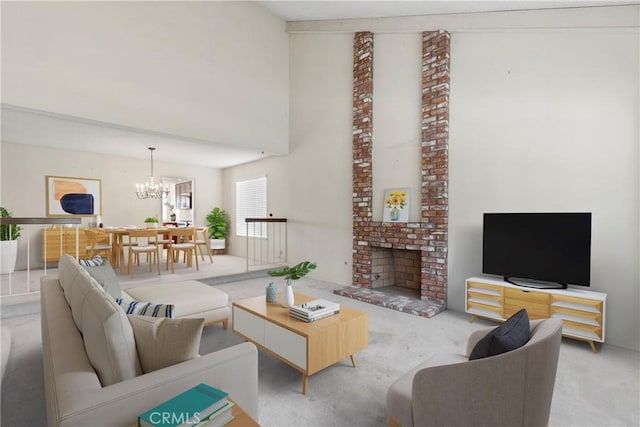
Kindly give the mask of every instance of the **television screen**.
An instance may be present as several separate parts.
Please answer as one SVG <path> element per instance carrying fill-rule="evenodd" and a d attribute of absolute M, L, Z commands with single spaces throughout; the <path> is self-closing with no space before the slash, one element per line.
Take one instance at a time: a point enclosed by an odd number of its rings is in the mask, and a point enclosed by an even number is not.
<path fill-rule="evenodd" d="M 560 283 L 564 288 L 568 285 L 590 286 L 591 213 L 485 213 L 483 224 L 483 273 L 504 276 L 506 281 L 510 278 L 528 279 L 539 281 Z"/>

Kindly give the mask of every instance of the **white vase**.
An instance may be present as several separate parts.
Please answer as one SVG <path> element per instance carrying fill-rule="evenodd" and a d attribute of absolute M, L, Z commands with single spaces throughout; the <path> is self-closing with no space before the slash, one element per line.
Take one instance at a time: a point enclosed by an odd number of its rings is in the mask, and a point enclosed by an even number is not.
<path fill-rule="evenodd" d="M 0 274 L 4 274 L 13 273 L 15 269 L 16 262 L 17 256 L 17 240 L 10 240 L 8 241 L 0 241 Z"/>
<path fill-rule="evenodd" d="M 282 305 L 285 307 L 290 307 L 295 304 L 294 303 L 294 295 L 293 291 L 292 286 L 291 284 L 286 284 L 282 292 Z"/>

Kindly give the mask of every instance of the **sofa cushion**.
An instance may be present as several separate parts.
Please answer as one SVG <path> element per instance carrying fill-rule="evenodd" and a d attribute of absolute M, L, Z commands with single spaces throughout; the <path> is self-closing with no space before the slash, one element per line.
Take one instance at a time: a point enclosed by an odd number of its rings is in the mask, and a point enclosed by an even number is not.
<path fill-rule="evenodd" d="M 129 315 L 128 317 L 134 333 L 138 355 L 143 372 L 147 373 L 188 360 L 198 357 L 201 337 L 204 323 L 204 319 L 182 319 L 152 318 L 147 316 Z"/>
<path fill-rule="evenodd" d="M 123 292 L 123 299 L 127 293 L 130 298 L 141 301 L 151 301 L 159 303 L 173 304 L 175 309 L 173 313 L 174 317 L 178 318 L 224 307 L 228 307 L 228 294 L 214 287 L 192 280 L 180 282 L 171 282 L 155 284 L 151 286 L 139 287 L 134 287 Z"/>
<path fill-rule="evenodd" d="M 90 362 L 97 374 L 103 387 L 135 377 L 142 373 L 136 350 L 135 340 L 132 328 L 122 308 L 99 287 L 87 290 L 81 312 L 81 319 L 83 339 L 86 352 Z"/>
<path fill-rule="evenodd" d="M 81 264 L 82 266 L 97 283 L 110 295 L 114 298 L 120 298 L 122 294 L 120 286 L 116 275 L 108 260 L 104 260 L 100 265 L 89 265 Z"/>
<path fill-rule="evenodd" d="M 75 259 L 66 253 L 60 258 L 58 272 L 59 280 L 63 289 L 65 299 L 71 309 L 74 322 L 79 330 L 83 332 L 82 318 L 81 315 L 87 293 L 90 289 L 97 289 L 101 292 L 104 292 L 101 286 L 91 277 L 87 271 L 83 269 Z"/>
<path fill-rule="evenodd" d="M 127 315 L 139 315 L 153 317 L 160 317 L 173 318 L 174 304 L 167 304 L 147 302 L 143 302 L 126 298 L 116 298 L 115 302 L 122 307 Z"/>
<path fill-rule="evenodd" d="M 525 309 L 522 309 L 514 314 L 501 325 L 490 332 L 475 345 L 468 359 L 473 360 L 498 355 L 518 348 L 526 344 L 530 338 L 530 331 L 528 315 Z"/>

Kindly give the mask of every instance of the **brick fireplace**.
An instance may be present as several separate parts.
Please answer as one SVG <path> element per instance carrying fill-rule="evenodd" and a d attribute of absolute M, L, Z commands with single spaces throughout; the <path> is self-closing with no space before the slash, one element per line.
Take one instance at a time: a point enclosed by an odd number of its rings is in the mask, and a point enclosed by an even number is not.
<path fill-rule="evenodd" d="M 415 172 L 421 175 L 421 216 L 419 222 L 400 223 L 372 221 L 373 178 L 372 174 L 373 130 L 373 32 L 359 32 L 354 35 L 353 58 L 353 208 L 353 285 L 336 293 L 398 310 L 429 317 L 438 313 L 446 308 L 448 226 L 448 144 L 450 35 L 444 31 L 422 32 L 422 113 L 421 170 Z M 403 291 L 402 296 L 375 291 L 386 287 L 385 281 L 379 282 L 380 268 L 375 261 L 389 256 L 404 259 L 414 258 L 418 268 L 411 268 L 415 273 L 404 276 L 394 273 L 394 286 L 414 290 L 412 296 Z M 388 255 L 380 255 L 381 250 L 394 250 Z"/>

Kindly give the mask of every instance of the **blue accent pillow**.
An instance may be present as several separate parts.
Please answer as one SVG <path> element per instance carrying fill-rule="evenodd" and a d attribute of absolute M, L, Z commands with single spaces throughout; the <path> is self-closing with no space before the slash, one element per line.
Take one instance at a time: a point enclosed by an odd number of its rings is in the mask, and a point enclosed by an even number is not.
<path fill-rule="evenodd" d="M 498 355 L 521 347 L 529 341 L 530 337 L 530 328 L 528 315 L 526 309 L 522 309 L 514 314 L 501 325 L 490 332 L 475 345 L 468 359 L 473 360 Z"/>
<path fill-rule="evenodd" d="M 79 263 L 84 267 L 89 267 L 98 266 L 102 265 L 105 261 L 100 255 L 94 255 L 94 257 L 90 259 L 79 259 Z"/>

